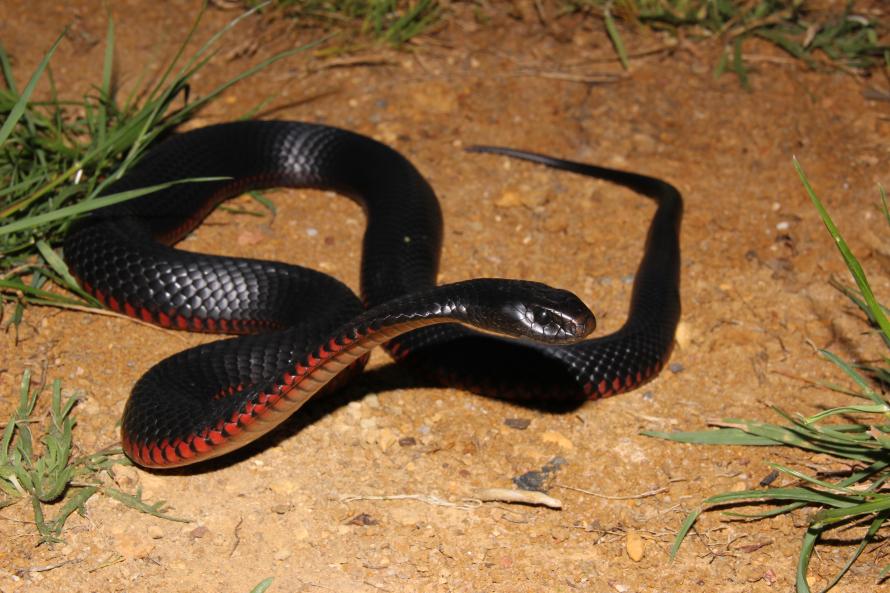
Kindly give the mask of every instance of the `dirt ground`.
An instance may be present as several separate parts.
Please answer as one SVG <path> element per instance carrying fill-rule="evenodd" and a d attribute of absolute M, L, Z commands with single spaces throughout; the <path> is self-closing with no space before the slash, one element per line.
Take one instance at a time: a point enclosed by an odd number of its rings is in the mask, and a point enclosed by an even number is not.
<path fill-rule="evenodd" d="M 471 142 L 508 145 L 651 174 L 674 182 L 684 194 L 682 290 L 683 320 L 669 370 L 638 391 L 554 416 L 454 390 L 403 388 L 385 353 L 375 353 L 371 372 L 346 391 L 343 404 L 318 408 L 235 457 L 188 473 L 121 469 L 118 483 L 192 521 L 178 524 L 134 512 L 107 498 L 93 498 L 86 517 L 72 517 L 60 546 L 38 546 L 30 508 L 22 503 L 0 511 L 0 591 L 247 592 L 264 577 L 275 577 L 271 592 L 550 592 L 791 591 L 805 516 L 801 514 L 748 524 L 707 513 L 672 564 L 667 549 L 683 517 L 705 497 L 722 491 L 756 487 L 773 460 L 805 469 L 844 468 L 827 459 L 780 449 L 710 448 L 661 442 L 638 434 L 642 430 L 696 430 L 721 417 L 775 419 L 767 404 L 807 413 L 848 401 L 810 382 L 842 377 L 813 350 L 826 347 L 849 358 L 875 358 L 882 350 L 853 308 L 826 281 L 844 268 L 791 166 L 796 154 L 872 276 L 877 295 L 889 298 L 887 233 L 875 184 L 890 186 L 890 104 L 864 100 L 862 82 L 841 73 L 813 73 L 766 46 L 749 46 L 752 92 L 743 91 L 734 76 L 712 77 L 718 48 L 644 32 L 628 33 L 628 45 L 640 55 L 622 75 L 603 31 L 565 19 L 551 29 L 498 15 L 493 26 L 451 25 L 400 52 L 379 50 L 348 57 L 298 55 L 237 86 L 203 112 L 193 126 L 234 119 L 269 96 L 272 117 L 329 123 L 359 131 L 393 145 L 415 163 L 437 190 L 447 220 L 441 282 L 488 275 L 534 279 L 573 290 L 596 311 L 603 334 L 621 325 L 652 206 L 646 200 L 611 185 L 460 149 Z M 118 318 L 31 308 L 16 343 L 12 331 L 0 336 L 0 418 L 15 408 L 22 369 L 42 370 L 82 394 L 74 440 L 85 453 L 116 442 L 122 407 L 135 380 L 159 359 L 209 338 L 149 328 Z M 363 213 L 350 201 L 312 192 L 276 191 L 276 218 L 217 213 L 183 244 L 184 249 L 290 261 L 323 270 L 357 288 Z M 85 0 L 52 3 L 5 0 L 0 33 L 22 85 L 63 26 L 71 27 L 52 64 L 56 85 L 69 97 L 86 92 L 100 79 L 107 5 Z M 155 72 L 186 34 L 200 2 L 129 0 L 107 4 L 116 24 L 118 69 L 124 88 Z M 274 52 L 312 38 L 316 33 L 254 19 L 230 34 L 222 52 L 193 81 L 197 94 Z M 562 460 L 549 491 L 564 504 L 562 511 L 498 503 L 464 506 L 479 488 L 511 488 L 513 478 L 558 459 Z M 875 591 L 878 571 L 889 562 L 887 545 L 871 546 L 836 592 Z M 855 532 L 842 532 L 814 558 L 812 585 L 822 587 L 849 555 Z M 200 29 L 201 41 L 234 15 L 210 10 Z M 644 557 L 632 561 L 626 543 L 640 536 Z M 427 499 L 344 499 L 418 494 Z"/>

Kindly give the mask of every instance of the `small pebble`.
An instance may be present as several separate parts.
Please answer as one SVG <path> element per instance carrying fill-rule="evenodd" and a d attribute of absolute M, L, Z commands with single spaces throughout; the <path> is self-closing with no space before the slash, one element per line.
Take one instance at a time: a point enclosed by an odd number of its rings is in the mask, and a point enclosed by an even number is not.
<path fill-rule="evenodd" d="M 676 328 L 675 339 L 678 345 L 682 348 L 688 347 L 691 342 L 691 330 L 688 323 L 681 321 Z"/>
<path fill-rule="evenodd" d="M 162 529 L 155 525 L 151 525 L 147 530 L 148 535 L 153 539 L 160 539 L 164 537 L 164 533 Z"/>
<path fill-rule="evenodd" d="M 680 363 L 670 363 L 669 368 L 671 372 L 676 374 L 681 372 L 684 370 L 684 366 Z"/>
<path fill-rule="evenodd" d="M 416 438 L 408 436 L 410 437 L 403 437 L 398 440 L 398 444 L 403 447 L 415 446 L 417 443 Z"/>
<path fill-rule="evenodd" d="M 518 430 L 524 430 L 528 428 L 531 422 L 531 419 L 521 418 L 507 418 L 504 420 L 504 424 L 509 427 Z"/>
<path fill-rule="evenodd" d="M 291 506 L 287 504 L 278 504 L 271 507 L 271 511 L 276 514 L 283 515 L 287 513 L 287 512 L 291 510 Z"/>
<path fill-rule="evenodd" d="M 398 440 L 396 436 L 389 428 L 384 428 L 377 431 L 375 440 L 377 444 L 384 453 Z"/>
<path fill-rule="evenodd" d="M 626 539 L 626 550 L 629 558 L 635 562 L 638 562 L 642 560 L 644 553 L 644 542 L 638 532 L 632 530 L 627 532 Z"/>
<path fill-rule="evenodd" d="M 206 537 L 205 536 L 209 533 L 209 529 L 205 526 L 198 526 L 189 532 L 189 536 L 195 539 Z"/>
<path fill-rule="evenodd" d="M 574 448 L 573 443 L 563 435 L 556 431 L 546 431 L 541 436 L 541 440 L 546 443 L 554 443 L 564 449 L 570 450 Z"/>
<path fill-rule="evenodd" d="M 748 490 L 748 484 L 744 481 L 740 480 L 733 484 L 730 489 L 731 492 L 740 492 Z"/>
<path fill-rule="evenodd" d="M 377 525 L 378 521 L 372 516 L 366 513 L 362 513 L 353 517 L 347 521 L 349 524 L 361 526 L 368 526 Z"/>
<path fill-rule="evenodd" d="M 283 561 L 290 557 L 292 551 L 285 549 L 281 549 L 276 551 L 274 555 L 274 559 L 278 561 Z"/>
<path fill-rule="evenodd" d="M 314 228 L 311 227 L 306 229 L 306 232 L 309 237 L 314 237 L 318 235 L 318 230 Z"/>
<path fill-rule="evenodd" d="M 547 477 L 545 473 L 535 470 L 533 470 L 513 478 L 513 483 L 522 490 L 545 492 L 547 491 L 545 484 Z"/>
<path fill-rule="evenodd" d="M 654 400 L 654 393 L 651 391 L 647 391 L 643 393 L 642 398 L 647 401 L 651 401 Z"/>
<path fill-rule="evenodd" d="M 517 192 L 507 189 L 495 203 L 496 206 L 503 208 L 509 208 L 518 206 L 522 203 L 519 195 Z"/>

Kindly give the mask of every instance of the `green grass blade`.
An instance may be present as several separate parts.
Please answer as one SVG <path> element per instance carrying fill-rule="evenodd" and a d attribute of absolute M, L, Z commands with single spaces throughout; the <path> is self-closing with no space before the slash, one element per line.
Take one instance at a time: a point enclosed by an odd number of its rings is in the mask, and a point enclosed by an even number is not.
<path fill-rule="evenodd" d="M 848 560 L 842 568 L 820 593 L 826 593 L 840 582 L 842 578 L 849 570 L 870 542 L 874 541 L 875 536 L 888 517 L 888 512 L 882 512 L 871 523 L 867 532 Z"/>
<path fill-rule="evenodd" d="M 44 56 L 18 100 L 10 112 L 0 129 L 0 146 L 4 145 L 23 114 L 40 78 L 47 67 L 52 56 L 65 36 L 65 32 L 63 31 L 49 49 Z"/>
<path fill-rule="evenodd" d="M 115 488 L 106 488 L 103 493 L 132 509 L 157 517 L 176 522 L 189 523 L 190 519 L 169 515 L 164 512 L 165 501 L 161 501 L 151 504 L 145 502 L 142 498 L 141 489 L 137 489 L 136 494 L 128 494 Z"/>
<path fill-rule="evenodd" d="M 883 495 L 875 500 L 855 505 L 842 508 L 826 509 L 816 514 L 813 519 L 812 525 L 818 528 L 824 527 L 830 524 L 846 520 L 853 517 L 875 513 L 883 513 L 890 510 L 890 495 Z"/>
<path fill-rule="evenodd" d="M 268 577 L 259 583 L 252 589 L 250 593 L 263 593 L 270 587 L 274 580 L 272 577 Z"/>
<path fill-rule="evenodd" d="M 820 532 L 809 527 L 805 533 L 803 538 L 796 571 L 796 576 L 795 581 L 797 593 L 812 593 L 806 578 L 810 561 L 820 534 Z"/>
<path fill-rule="evenodd" d="M 840 368 L 858 385 L 861 390 L 861 394 L 871 400 L 877 405 L 886 407 L 887 405 L 881 396 L 873 390 L 867 380 L 849 364 L 832 353 L 825 350 L 820 350 L 819 353 Z"/>
<path fill-rule="evenodd" d="M 629 58 L 619 31 L 610 10 L 611 6 L 611 1 L 603 8 L 603 19 L 606 30 L 618 56 L 624 70 L 629 70 Z"/>
<path fill-rule="evenodd" d="M 687 432 L 675 432 L 671 433 L 658 431 L 641 431 L 639 434 L 643 435 L 677 442 L 694 444 L 727 445 L 774 446 L 780 443 L 770 438 L 752 435 L 739 429 L 731 428 L 720 428 L 722 429 Z"/>
<path fill-rule="evenodd" d="M 689 513 L 681 525 L 675 538 L 669 553 L 669 559 L 674 560 L 683 541 L 686 537 L 703 510 L 702 509 L 698 509 Z"/>
<path fill-rule="evenodd" d="M 100 103 L 98 113 L 97 132 L 96 136 L 99 144 L 104 144 L 109 120 L 108 113 L 108 109 L 111 104 L 114 93 L 112 86 L 113 73 L 114 69 L 114 52 L 115 42 L 114 23 L 109 12 L 108 20 L 101 86 L 100 87 Z"/>
<path fill-rule="evenodd" d="M 36 227 L 46 223 L 77 216 L 96 209 L 115 204 L 166 189 L 172 186 L 184 183 L 205 182 L 216 181 L 228 179 L 227 177 L 200 177 L 173 181 L 133 190 L 112 194 L 34 216 L 0 227 L 0 236 Z"/>
<path fill-rule="evenodd" d="M 861 292 L 881 330 L 884 334 L 890 336 L 890 323 L 877 302 L 862 268 L 858 261 L 852 253 L 821 201 L 810 184 L 808 178 L 798 160 L 794 157 L 793 164 L 810 198 L 817 210 L 823 222 L 833 239 L 847 266 L 854 278 Z"/>
<path fill-rule="evenodd" d="M 743 502 L 776 500 L 802 502 L 839 508 L 850 508 L 857 505 L 857 499 L 853 497 L 820 491 L 802 487 L 795 488 L 774 488 L 763 490 L 748 490 L 722 493 L 705 499 L 705 504 L 721 504 Z"/>

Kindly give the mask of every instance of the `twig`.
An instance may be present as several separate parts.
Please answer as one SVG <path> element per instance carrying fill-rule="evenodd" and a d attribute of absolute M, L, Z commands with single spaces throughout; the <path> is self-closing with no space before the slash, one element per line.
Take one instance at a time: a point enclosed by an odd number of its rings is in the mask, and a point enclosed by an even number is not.
<path fill-rule="evenodd" d="M 614 83 L 627 78 L 627 76 L 620 74 L 604 73 L 600 73 L 588 75 L 576 74 L 558 71 L 539 71 L 529 70 L 516 73 L 513 77 L 533 77 L 557 80 L 587 84 L 601 84 Z"/>
<path fill-rule="evenodd" d="M 536 491 L 512 489 L 490 488 L 477 491 L 476 494 L 481 501 L 493 502 L 492 501 L 545 506 L 549 508 L 558 509 L 562 509 L 562 502 L 541 492 Z"/>
<path fill-rule="evenodd" d="M 556 484 L 553 486 L 579 492 L 600 498 L 611 500 L 626 500 L 639 499 L 654 496 L 668 490 L 668 486 L 663 486 L 656 489 L 633 495 L 616 496 L 599 493 L 575 487 L 560 484 Z"/>
<path fill-rule="evenodd" d="M 381 501 L 392 500 L 413 500 L 436 506 L 441 506 L 466 510 L 473 510 L 481 506 L 482 500 L 466 498 L 459 503 L 448 501 L 432 495 L 418 494 L 398 494 L 394 495 L 376 496 L 354 495 L 344 495 L 339 500 L 344 503 L 362 500 L 377 500 Z"/>
<path fill-rule="evenodd" d="M 240 529 L 242 525 L 243 521 L 243 516 L 240 516 L 238 521 L 234 529 L 234 542 L 229 554 L 229 557 L 232 557 L 240 543 Z"/>
<path fill-rule="evenodd" d="M 18 576 L 22 577 L 30 573 L 48 572 L 55 569 L 70 563 L 75 563 L 80 561 L 76 559 L 68 559 L 52 564 L 18 569 L 15 571 Z"/>

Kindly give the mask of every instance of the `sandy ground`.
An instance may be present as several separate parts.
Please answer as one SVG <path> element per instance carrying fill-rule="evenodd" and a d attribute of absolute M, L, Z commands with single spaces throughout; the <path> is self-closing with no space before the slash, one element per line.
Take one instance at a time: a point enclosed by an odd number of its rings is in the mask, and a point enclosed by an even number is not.
<path fill-rule="evenodd" d="M 734 76 L 712 77 L 717 49 L 641 32 L 628 38 L 633 50 L 652 50 L 622 76 L 603 32 L 566 20 L 555 31 L 500 16 L 493 27 L 451 26 L 401 52 L 375 50 L 356 59 L 296 56 L 236 87 L 202 113 L 195 125 L 233 119 L 271 95 L 272 117 L 338 124 L 388 142 L 410 158 L 438 191 L 447 224 L 441 282 L 486 275 L 531 278 L 573 290 L 597 312 L 602 333 L 621 325 L 652 205 L 614 186 L 460 150 L 467 143 L 495 143 L 644 172 L 673 181 L 687 198 L 683 232 L 683 322 L 670 369 L 639 391 L 584 406 L 570 414 L 550 415 L 450 389 L 404 388 L 384 353 L 372 358 L 372 372 L 348 389 L 338 404 L 318 407 L 244 453 L 194 472 L 119 471 L 122 486 L 168 502 L 170 513 L 191 519 L 186 525 L 141 515 L 101 496 L 89 502 L 87 517 L 72 517 L 62 545 L 38 546 L 27 504 L 0 510 L 0 591 L 80 591 L 246 591 L 269 575 L 274 593 L 327 591 L 550 592 L 792 591 L 803 514 L 747 524 L 707 513 L 672 564 L 667 551 L 681 521 L 705 496 L 755 486 L 769 471 L 768 460 L 810 469 L 843 468 L 830 460 L 779 449 L 708 448 L 666 443 L 638 435 L 640 430 L 694 430 L 725 416 L 773 419 L 768 403 L 806 413 L 848 401 L 809 382 L 841 377 L 813 351 L 824 346 L 850 358 L 874 358 L 882 351 L 854 309 L 826 281 L 843 267 L 794 172 L 790 157 L 797 155 L 871 275 L 878 295 L 890 296 L 885 270 L 890 256 L 875 183 L 890 185 L 890 104 L 865 101 L 860 82 L 841 73 L 811 73 L 767 47 L 752 47 L 752 92 L 743 92 Z M 19 332 L 0 335 L 0 413 L 6 418 L 15 405 L 22 369 L 33 368 L 81 393 L 75 441 L 85 453 L 116 442 L 118 418 L 133 381 L 161 358 L 209 338 L 148 328 L 121 319 L 33 308 Z M 356 288 L 363 215 L 350 201 L 313 192 L 277 191 L 278 217 L 253 218 L 218 212 L 182 245 L 187 249 L 291 261 L 327 271 Z M 106 11 L 99 2 L 5 0 L 0 34 L 22 84 L 63 26 L 71 27 L 52 65 L 57 85 L 67 95 L 78 96 L 100 79 Z M 109 6 L 117 27 L 118 72 L 125 87 L 156 71 L 186 33 L 199 2 L 130 0 Z M 312 30 L 290 30 L 255 19 L 231 34 L 224 49 L 193 82 L 198 94 L 273 52 L 313 38 Z M 512 479 L 558 458 L 564 460 L 549 485 L 562 511 L 494 503 L 464 509 L 459 503 L 480 488 L 512 488 Z M 889 552 L 881 545 L 870 547 L 836 592 L 871 592 Z M 813 585 L 822 587 L 848 556 L 855 529 L 820 548 L 812 573 Z M 451 501 L 446 507 L 417 500 L 342 500 L 348 496 L 386 496 L 414 494 Z M 201 40 L 233 15 L 210 11 L 200 31 Z M 642 560 L 629 559 L 625 544 L 638 535 L 644 543 Z M 615 83 L 593 84 L 601 74 L 621 75 Z"/>

